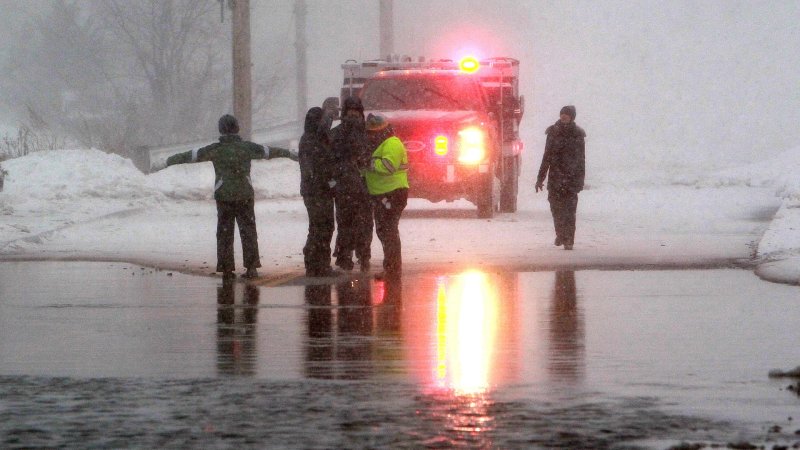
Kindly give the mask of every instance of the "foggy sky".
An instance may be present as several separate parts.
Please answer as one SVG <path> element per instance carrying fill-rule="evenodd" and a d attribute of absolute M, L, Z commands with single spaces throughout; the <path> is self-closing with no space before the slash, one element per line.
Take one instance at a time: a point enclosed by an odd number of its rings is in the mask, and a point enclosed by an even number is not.
<path fill-rule="evenodd" d="M 800 96 L 798 92 L 800 67 L 800 1 L 580 1 L 576 2 L 501 0 L 496 1 L 466 0 L 433 1 L 395 0 L 395 51 L 400 54 L 453 57 L 468 49 L 485 56 L 513 56 L 521 61 L 521 86 L 528 104 L 522 125 L 527 151 L 526 163 L 538 164 L 546 126 L 555 121 L 561 105 L 577 105 L 577 122 L 588 131 L 588 158 L 597 166 L 612 163 L 622 165 L 675 163 L 720 166 L 748 161 L 800 145 Z M 310 1 L 322 20 L 325 11 L 344 10 L 347 16 L 357 16 L 363 6 L 362 20 L 350 20 L 351 27 L 363 26 L 366 39 L 353 29 L 345 32 L 346 22 L 339 22 L 328 47 L 322 44 L 326 39 L 313 40 L 311 60 L 328 60 L 334 65 L 348 58 L 362 58 L 378 52 L 377 31 L 367 31 L 368 25 L 377 23 L 377 1 Z M 319 102 L 326 84 L 339 84 L 339 72 L 329 78 L 320 72 L 312 74 L 314 101 Z"/>
<path fill-rule="evenodd" d="M 458 58 L 466 50 L 481 56 L 511 56 L 521 60 L 521 87 L 528 103 L 521 130 L 526 146 L 525 174 L 541 155 L 545 127 L 556 120 L 559 108 L 567 103 L 577 105 L 577 122 L 587 130 L 590 167 L 612 164 L 625 165 L 674 163 L 719 166 L 760 158 L 798 145 L 800 117 L 798 70 L 800 66 L 800 1 L 629 1 L 421 0 L 395 0 L 395 52 L 415 56 Z M 309 106 L 318 105 L 325 97 L 338 95 L 342 76 L 339 65 L 348 59 L 370 59 L 378 57 L 378 2 L 374 0 L 308 0 Z M 289 82 L 283 96 L 274 99 L 274 114 L 294 117 L 294 32 L 291 0 L 252 0 L 253 57 L 256 70 L 274 69 Z M 14 32 L 16 0 L 0 0 L 0 59 Z"/>

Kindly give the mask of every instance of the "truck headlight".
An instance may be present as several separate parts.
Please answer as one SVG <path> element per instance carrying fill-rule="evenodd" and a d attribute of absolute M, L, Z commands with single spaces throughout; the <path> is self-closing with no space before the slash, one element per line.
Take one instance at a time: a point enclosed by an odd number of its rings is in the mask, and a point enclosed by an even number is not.
<path fill-rule="evenodd" d="M 458 162 L 468 164 L 477 164 L 483 161 L 486 157 L 485 140 L 485 133 L 481 128 L 472 126 L 458 131 L 459 141 L 459 151 Z"/>

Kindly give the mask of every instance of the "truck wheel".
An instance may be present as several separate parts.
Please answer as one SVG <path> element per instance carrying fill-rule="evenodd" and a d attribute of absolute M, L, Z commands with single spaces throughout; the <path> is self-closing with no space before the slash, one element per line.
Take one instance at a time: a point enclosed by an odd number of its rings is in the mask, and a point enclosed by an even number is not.
<path fill-rule="evenodd" d="M 519 181 L 520 165 L 520 155 L 503 158 L 503 175 L 500 198 L 500 212 L 513 213 L 517 211 L 517 201 Z"/>
<path fill-rule="evenodd" d="M 486 174 L 481 183 L 477 197 L 477 214 L 478 218 L 492 218 L 495 212 L 499 210 L 499 205 L 500 197 L 499 193 L 500 189 L 500 181 L 491 173 Z"/>

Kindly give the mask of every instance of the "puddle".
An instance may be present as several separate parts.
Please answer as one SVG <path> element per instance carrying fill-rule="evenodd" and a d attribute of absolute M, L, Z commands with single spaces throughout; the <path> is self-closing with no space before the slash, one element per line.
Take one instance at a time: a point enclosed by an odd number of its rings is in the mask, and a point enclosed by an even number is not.
<path fill-rule="evenodd" d="M 6 436 L 3 446 L 100 445 L 172 446 L 413 447 L 612 448 L 621 445 L 662 448 L 669 442 L 798 442 L 800 397 L 786 390 L 791 381 L 767 378 L 769 369 L 800 366 L 800 318 L 796 287 L 766 283 L 744 270 L 612 271 L 435 274 L 407 277 L 400 282 L 355 279 L 343 284 L 260 288 L 115 263 L 11 262 L 0 266 L 0 434 Z"/>

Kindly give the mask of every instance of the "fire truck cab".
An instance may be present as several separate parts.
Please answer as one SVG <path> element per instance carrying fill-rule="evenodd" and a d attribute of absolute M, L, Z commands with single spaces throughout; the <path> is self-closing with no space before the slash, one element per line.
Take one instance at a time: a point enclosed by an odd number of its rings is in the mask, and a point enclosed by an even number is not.
<path fill-rule="evenodd" d="M 481 60 L 463 60 L 460 64 L 451 60 L 415 61 L 408 59 L 359 62 L 349 61 L 342 65 L 344 80 L 340 96 L 342 102 L 347 96 L 355 95 L 361 98 L 366 113 L 379 113 L 387 117 L 396 134 L 405 143 L 409 159 L 409 196 L 427 199 L 434 202 L 466 199 L 476 205 L 479 218 L 490 218 L 497 212 L 515 212 L 517 207 L 518 180 L 523 146 L 519 136 L 519 124 L 524 112 L 524 98 L 518 93 L 519 60 L 504 57 Z"/>

